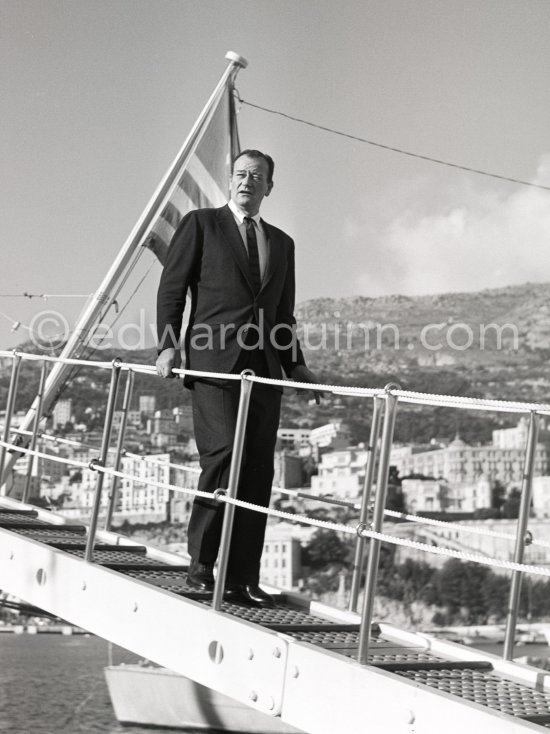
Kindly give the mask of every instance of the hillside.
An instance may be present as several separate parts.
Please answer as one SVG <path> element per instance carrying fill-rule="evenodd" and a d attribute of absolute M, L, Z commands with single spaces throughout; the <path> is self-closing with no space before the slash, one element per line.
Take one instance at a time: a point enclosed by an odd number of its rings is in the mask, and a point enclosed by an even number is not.
<path fill-rule="evenodd" d="M 550 398 L 550 284 L 525 284 L 471 293 L 452 293 L 420 297 L 388 296 L 377 298 L 360 297 L 315 299 L 299 304 L 296 311 L 302 343 L 308 363 L 324 382 L 379 387 L 390 381 L 397 381 L 403 388 L 428 392 L 510 399 L 546 401 Z M 397 427 L 397 439 L 424 441 L 434 437 L 451 438 L 458 431 L 468 441 L 484 441 L 490 439 L 490 431 L 498 425 L 515 423 L 516 416 L 484 415 L 438 409 L 403 408 Z M 336 417 L 350 421 L 354 441 L 366 440 L 369 403 L 350 399 L 326 399 L 320 407 L 307 406 L 307 396 L 289 391 L 284 403 L 282 420 L 288 424 L 318 425 Z M 100 420 L 109 378 L 108 372 L 98 373 L 82 368 L 76 371 L 64 395 L 71 395 L 79 419 L 92 409 Z M 158 408 L 187 402 L 190 397 L 178 381 L 162 381 L 155 377 L 137 375 L 135 394 L 156 394 Z M 29 406 L 37 381 L 37 364 L 23 363 L 18 409 Z M 100 350 L 93 356 L 106 361 L 120 355 L 126 361 L 153 364 L 157 353 L 151 349 L 119 354 L 112 350 Z M 9 368 L 7 359 L 0 380 L 0 400 L 4 405 L 9 379 Z M 31 345 L 25 344 L 20 349 L 31 351 Z"/>
<path fill-rule="evenodd" d="M 324 355 L 325 359 L 343 351 L 353 361 L 368 353 L 371 364 L 399 364 L 405 367 L 420 366 L 463 365 L 469 367 L 480 365 L 492 366 L 530 363 L 538 364 L 550 354 L 550 284 L 525 284 L 471 293 L 453 293 L 418 297 L 388 296 L 377 298 L 356 297 L 341 299 L 316 299 L 300 304 L 297 309 L 297 318 L 308 336 L 306 341 L 314 347 L 309 352 L 316 352 L 320 338 L 326 334 L 329 348 Z"/>

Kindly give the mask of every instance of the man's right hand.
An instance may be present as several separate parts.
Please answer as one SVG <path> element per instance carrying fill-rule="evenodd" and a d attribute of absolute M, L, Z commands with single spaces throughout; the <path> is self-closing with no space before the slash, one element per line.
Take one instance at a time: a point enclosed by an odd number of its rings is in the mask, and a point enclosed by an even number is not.
<path fill-rule="evenodd" d="M 175 376 L 172 371 L 176 363 L 176 348 L 168 348 L 163 350 L 157 358 L 156 365 L 157 374 L 164 378 L 174 378 Z"/>

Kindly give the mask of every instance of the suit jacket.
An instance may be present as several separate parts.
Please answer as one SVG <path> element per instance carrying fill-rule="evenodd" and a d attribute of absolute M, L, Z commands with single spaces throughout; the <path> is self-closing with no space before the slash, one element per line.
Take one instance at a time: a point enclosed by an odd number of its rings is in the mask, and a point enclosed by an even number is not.
<path fill-rule="evenodd" d="M 182 318 L 188 290 L 191 296 L 189 323 L 185 337 L 185 365 L 188 369 L 231 373 L 236 366 L 242 346 L 237 337 L 247 325 L 257 327 L 269 370 L 269 377 L 281 378 L 281 365 L 288 376 L 295 365 L 305 363 L 295 331 L 296 324 L 294 316 L 295 289 L 294 244 L 291 238 L 279 229 L 262 221 L 267 236 L 268 254 L 266 269 L 260 291 L 255 295 L 252 287 L 247 252 L 231 211 L 227 205 L 216 209 L 200 209 L 189 213 L 182 220 L 171 242 L 158 289 L 157 306 L 157 329 L 160 351 L 168 347 L 179 348 Z"/>

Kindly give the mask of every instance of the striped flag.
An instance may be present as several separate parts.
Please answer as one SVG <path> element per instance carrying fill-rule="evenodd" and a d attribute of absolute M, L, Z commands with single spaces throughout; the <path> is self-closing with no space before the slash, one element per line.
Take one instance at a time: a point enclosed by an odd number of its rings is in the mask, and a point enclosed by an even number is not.
<path fill-rule="evenodd" d="M 151 250 L 163 265 L 166 258 L 168 246 L 180 222 L 186 213 L 197 208 L 223 206 L 228 199 L 231 160 L 240 151 L 231 84 L 227 85 L 220 98 L 198 133 L 192 152 L 184 164 L 167 202 L 146 238 L 143 245 Z"/>

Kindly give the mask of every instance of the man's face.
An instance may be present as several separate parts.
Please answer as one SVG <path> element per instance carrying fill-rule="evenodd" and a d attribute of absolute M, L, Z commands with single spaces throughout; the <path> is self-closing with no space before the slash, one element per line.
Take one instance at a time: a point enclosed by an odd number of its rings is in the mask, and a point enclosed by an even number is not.
<path fill-rule="evenodd" d="M 268 196 L 274 183 L 268 181 L 269 169 L 267 161 L 262 158 L 253 158 L 244 154 L 235 161 L 233 171 L 230 182 L 231 198 L 237 206 L 252 217 L 258 212 L 264 196 Z"/>

